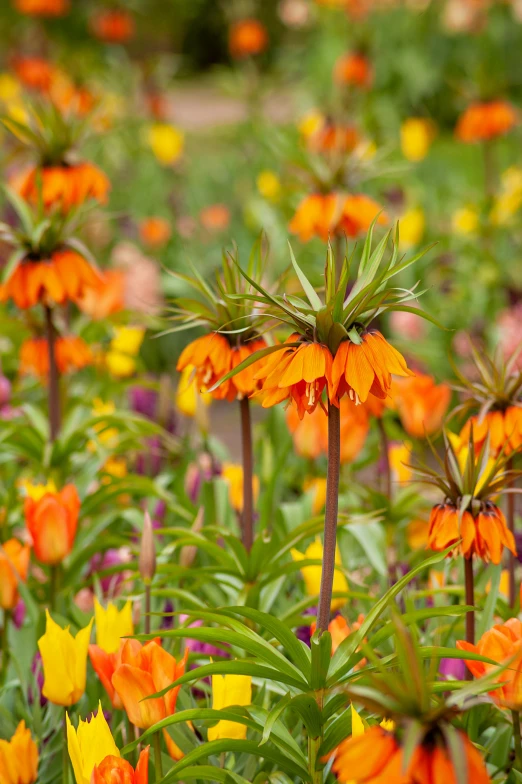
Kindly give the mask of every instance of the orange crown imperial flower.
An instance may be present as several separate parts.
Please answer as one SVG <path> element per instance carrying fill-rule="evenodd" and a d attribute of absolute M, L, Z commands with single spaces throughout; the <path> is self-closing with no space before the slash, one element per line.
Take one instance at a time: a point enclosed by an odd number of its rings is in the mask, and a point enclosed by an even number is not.
<path fill-rule="evenodd" d="M 490 140 L 507 133 L 517 124 L 518 118 L 515 109 L 506 101 L 499 99 L 491 101 L 473 104 L 467 108 L 458 121 L 455 133 L 458 139 L 467 143 Z"/>
<path fill-rule="evenodd" d="M 431 435 L 440 429 L 451 399 L 451 389 L 446 383 L 437 385 L 432 377 L 424 374 L 417 374 L 414 378 L 402 379 L 397 379 L 393 386 L 392 397 L 403 427 L 410 436 L 421 438 Z"/>
<path fill-rule="evenodd" d="M 367 89 L 371 86 L 373 79 L 373 70 L 370 62 L 364 54 L 355 52 L 343 55 L 336 61 L 334 69 L 334 81 L 341 85 L 349 85 L 356 86 L 360 88 Z"/>
<path fill-rule="evenodd" d="M 27 201 L 36 204 L 40 196 L 45 208 L 57 206 L 65 213 L 91 199 L 103 204 L 107 204 L 110 183 L 106 175 L 96 166 L 88 161 L 72 165 L 65 164 L 39 167 L 31 167 L 15 177 L 11 181 L 11 187 Z"/>
<path fill-rule="evenodd" d="M 14 0 L 13 4 L 15 8 L 19 13 L 30 16 L 57 17 L 65 15 L 69 8 L 69 0 Z"/>
<path fill-rule="evenodd" d="M 113 9 L 98 12 L 91 20 L 91 29 L 95 37 L 102 41 L 110 43 L 124 43 L 132 39 L 135 33 L 135 23 L 131 14 L 123 9 Z"/>
<path fill-rule="evenodd" d="M 268 34 L 264 25 L 259 21 L 255 19 L 244 19 L 234 23 L 230 28 L 229 35 L 229 50 L 232 58 L 237 59 L 241 59 L 262 53 L 268 47 Z"/>
<path fill-rule="evenodd" d="M 306 196 L 299 205 L 289 225 L 289 230 L 298 235 L 301 241 L 306 242 L 316 236 L 326 242 L 332 234 L 339 234 L 354 237 L 368 230 L 375 218 L 380 225 L 385 225 L 388 221 L 388 217 L 377 202 L 363 194 L 356 194 L 348 195 L 336 192 L 322 194 L 317 193 Z"/>
<path fill-rule="evenodd" d="M 80 337 L 71 335 L 58 338 L 55 343 L 55 349 L 56 363 L 60 374 L 81 369 L 93 363 L 94 357 L 87 343 Z M 20 374 L 34 374 L 42 379 L 47 379 L 49 372 L 49 358 L 48 341 L 45 337 L 33 338 L 24 341 L 20 350 Z"/>

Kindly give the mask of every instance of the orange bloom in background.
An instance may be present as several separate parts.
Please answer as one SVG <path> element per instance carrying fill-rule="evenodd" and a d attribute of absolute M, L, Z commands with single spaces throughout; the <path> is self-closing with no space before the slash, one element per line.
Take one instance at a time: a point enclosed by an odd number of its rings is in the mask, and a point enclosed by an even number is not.
<path fill-rule="evenodd" d="M 135 23 L 133 17 L 126 10 L 120 9 L 99 11 L 91 20 L 90 27 L 95 37 L 102 41 L 109 43 L 124 43 L 130 40 L 135 35 Z"/>
<path fill-rule="evenodd" d="M 30 554 L 30 548 L 28 544 L 23 544 L 15 538 L 11 538 L 5 542 L 0 547 L 0 607 L 5 610 L 13 610 L 19 600 L 18 584 L 20 580 L 26 583 L 29 564 Z"/>
<path fill-rule="evenodd" d="M 99 282 L 99 273 L 85 258 L 75 251 L 66 249 L 54 252 L 49 259 L 37 261 L 22 260 L 0 288 L 0 303 L 11 298 L 19 308 L 25 309 L 42 302 L 62 304 L 70 300 L 75 302 L 81 299 L 88 288 L 97 286 Z"/>
<path fill-rule="evenodd" d="M 473 438 L 475 449 L 478 455 L 489 434 L 491 456 L 496 457 L 502 449 L 508 455 L 522 444 L 522 408 L 511 406 L 504 411 L 490 411 L 482 418 L 473 415 L 464 425 L 459 435 L 459 439 L 465 443 L 469 440 L 471 430 L 473 426 Z"/>
<path fill-rule="evenodd" d="M 488 500 L 483 506 L 476 518 L 468 511 L 463 512 L 459 522 L 459 510 L 452 504 L 439 504 L 433 507 L 430 514 L 428 538 L 428 547 L 435 551 L 441 551 L 463 539 L 456 549 L 468 560 L 475 554 L 484 561 L 496 564 L 500 563 L 504 547 L 507 547 L 515 556 L 517 552 L 513 535 L 507 527 L 505 518 L 502 511 L 494 504 Z"/>
<path fill-rule="evenodd" d="M 140 238 L 143 243 L 153 247 L 160 247 L 167 243 L 171 236 L 172 231 L 170 223 L 166 219 L 159 217 L 150 217 L 141 221 L 139 225 L 139 230 Z"/>
<path fill-rule="evenodd" d="M 484 633 L 476 645 L 471 644 L 465 641 L 457 641 L 456 645 L 459 650 L 477 653 L 494 661 L 501 665 L 509 662 L 509 666 L 497 675 L 496 684 L 500 684 L 500 688 L 496 688 L 489 693 L 492 699 L 500 706 L 519 711 L 522 709 L 522 622 L 516 618 L 511 618 L 504 624 L 496 625 L 491 629 Z M 495 669 L 495 665 L 473 660 L 466 660 L 466 665 L 471 673 L 478 679 Z"/>
<path fill-rule="evenodd" d="M 188 648 L 183 658 L 179 663 L 154 640 L 142 646 L 137 640 L 127 639 L 121 651 L 121 663 L 117 666 L 112 678 L 112 683 L 122 702 L 130 721 L 139 728 L 145 729 L 174 713 L 179 690 L 179 686 L 169 690 L 164 696 L 151 699 L 144 699 L 168 686 L 184 674 L 188 653 Z"/>
<path fill-rule="evenodd" d="M 141 751 L 135 771 L 129 762 L 121 757 L 110 755 L 104 758 L 100 764 L 94 766 L 91 779 L 91 784 L 148 784 L 149 780 L 148 774 L 149 756 L 149 745 Z"/>
<path fill-rule="evenodd" d="M 14 0 L 14 6 L 17 11 L 25 15 L 44 16 L 54 17 L 65 15 L 69 8 L 69 4 L 68 0 Z"/>
<path fill-rule="evenodd" d="M 421 438 L 434 433 L 440 429 L 451 398 L 451 390 L 447 384 L 436 385 L 432 377 L 424 374 L 418 374 L 412 378 L 397 379 L 392 386 L 392 397 L 403 427 L 410 436 Z"/>
<path fill-rule="evenodd" d="M 380 211 L 380 214 L 377 220 L 378 225 L 386 225 L 388 221 L 388 217 L 379 204 L 371 198 L 362 194 L 355 194 L 347 197 L 344 202 L 342 212 L 338 226 L 338 231 L 351 237 L 355 237 L 360 233 L 367 231 L 375 217 Z"/>
<path fill-rule="evenodd" d="M 23 85 L 29 88 L 44 92 L 48 92 L 55 81 L 59 73 L 59 69 L 44 58 L 38 57 L 27 57 L 16 57 L 13 62 L 13 69 L 16 75 Z"/>
<path fill-rule="evenodd" d="M 93 320 L 102 320 L 113 314 L 123 310 L 125 304 L 124 300 L 126 276 L 124 270 L 116 269 L 105 270 L 99 275 L 95 285 L 86 288 L 82 295 L 77 301 L 78 307 Z"/>
<path fill-rule="evenodd" d="M 360 135 L 355 127 L 346 125 L 338 125 L 326 119 L 308 137 L 308 145 L 313 150 L 321 152 L 347 153 L 353 151 L 356 147 L 360 140 Z"/>
<path fill-rule="evenodd" d="M 519 122 L 515 109 L 507 102 L 500 99 L 487 102 L 475 103 L 468 107 L 459 118 L 455 132 L 458 139 L 467 143 L 490 140 L 507 133 Z"/>
<path fill-rule="evenodd" d="M 228 39 L 229 51 L 232 58 L 237 59 L 241 59 L 262 53 L 268 47 L 268 34 L 264 25 L 260 21 L 250 18 L 241 20 L 231 25 Z"/>
<path fill-rule="evenodd" d="M 341 642 L 360 628 L 365 618 L 364 614 L 359 614 L 358 618 L 353 624 L 349 624 L 342 614 L 337 614 L 330 622 L 328 628 L 332 638 L 332 655 L 335 653 Z M 364 658 L 356 665 L 355 669 L 359 669 L 367 662 Z M 316 623 L 312 622 L 310 629 L 312 636 L 316 630 Z"/>
<path fill-rule="evenodd" d="M 200 391 L 207 391 L 228 372 L 238 365 L 252 354 L 266 346 L 265 340 L 259 338 L 238 346 L 231 346 L 227 338 L 216 331 L 196 339 L 185 347 L 178 360 L 177 368 L 180 372 L 192 365 L 195 369 L 195 379 L 197 387 Z M 256 362 L 250 366 L 222 384 L 211 393 L 213 398 L 221 400 L 226 399 L 230 401 L 252 395 L 259 387 L 254 374 L 260 363 Z"/>
<path fill-rule="evenodd" d="M 46 166 L 42 168 L 33 167 L 23 172 L 12 180 L 10 184 L 26 201 L 37 203 L 39 196 L 39 186 L 41 183 L 41 196 L 45 208 L 60 207 L 65 213 L 91 199 L 95 200 L 103 204 L 107 204 L 110 183 L 107 177 L 100 169 L 90 162 L 85 162 L 73 165 L 66 165 Z"/>
<path fill-rule="evenodd" d="M 217 203 L 218 204 L 211 205 L 201 210 L 199 217 L 202 225 L 206 230 L 213 232 L 217 232 L 225 230 L 230 225 L 230 210 L 226 205 Z"/>
<path fill-rule="evenodd" d="M 36 499 L 31 496 L 31 490 L 25 500 L 24 510 L 26 525 L 32 539 L 35 557 L 44 564 L 55 565 L 59 563 L 71 552 L 76 534 L 80 505 L 80 500 L 77 491 L 73 484 L 68 484 L 59 492 L 50 491 Z"/>
<path fill-rule="evenodd" d="M 327 242 L 330 234 L 334 232 L 339 220 L 342 208 L 341 200 L 337 193 L 329 194 L 313 194 L 306 197 L 302 200 L 289 224 L 289 230 L 293 233 L 297 234 L 302 242 L 306 242 L 316 236 Z"/>
<path fill-rule="evenodd" d="M 366 89 L 371 87 L 373 80 L 373 70 L 370 62 L 366 56 L 360 53 L 348 53 L 338 58 L 335 64 L 333 74 L 335 83 L 342 85 L 351 85 Z"/>
<path fill-rule="evenodd" d="M 300 419 L 296 409 L 292 406 L 287 409 L 286 418 L 287 424 L 292 435 L 296 452 L 301 456 L 312 459 L 316 459 L 323 454 L 327 455 L 328 439 L 328 419 L 324 410 L 320 407 L 307 417 Z M 365 406 L 356 406 L 346 397 L 340 401 L 341 423 L 341 463 L 349 463 L 356 459 L 364 446 L 370 425 L 368 413 Z"/>
<path fill-rule="evenodd" d="M 75 336 L 66 336 L 57 338 L 55 345 L 55 354 L 57 366 L 61 375 L 72 370 L 79 370 L 93 363 L 94 358 L 89 346 L 82 338 Z M 49 364 L 48 341 L 44 337 L 25 340 L 21 346 L 20 355 L 20 374 L 32 374 L 44 379 L 49 375 Z"/>

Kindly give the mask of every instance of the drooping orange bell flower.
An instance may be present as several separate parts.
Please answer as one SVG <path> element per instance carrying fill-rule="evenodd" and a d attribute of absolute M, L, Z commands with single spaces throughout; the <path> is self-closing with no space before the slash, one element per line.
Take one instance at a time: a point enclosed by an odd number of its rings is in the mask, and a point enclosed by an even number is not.
<path fill-rule="evenodd" d="M 444 384 L 437 385 L 432 377 L 424 374 L 418 374 L 412 378 L 397 379 L 392 386 L 392 397 L 403 427 L 410 436 L 421 438 L 432 434 L 440 429 L 451 399 L 451 391 L 448 385 Z"/>
<path fill-rule="evenodd" d="M 134 20 L 130 13 L 123 9 L 112 9 L 98 12 L 91 20 L 90 26 L 94 36 L 100 40 L 109 43 L 124 43 L 132 39 L 135 33 L 135 25 Z"/>
<path fill-rule="evenodd" d="M 49 258 L 40 260 L 22 260 L 0 288 L 0 303 L 12 299 L 20 309 L 32 307 L 41 302 L 63 304 L 70 300 L 75 302 L 82 298 L 87 290 L 99 284 L 99 273 L 85 258 L 75 251 L 66 249 L 53 252 Z"/>
<path fill-rule="evenodd" d="M 72 165 L 64 164 L 29 168 L 11 180 L 12 187 L 28 202 L 35 204 L 39 201 L 41 188 L 41 198 L 45 208 L 58 207 L 65 213 L 91 199 L 103 204 L 107 204 L 110 183 L 106 175 L 96 166 L 88 161 Z"/>
<path fill-rule="evenodd" d="M 19 599 L 18 585 L 20 580 L 26 583 L 29 564 L 30 554 L 30 548 L 28 544 L 23 544 L 13 537 L 0 545 L 0 607 L 5 610 L 13 610 Z"/>
<path fill-rule="evenodd" d="M 464 424 L 459 437 L 465 443 L 469 440 L 470 432 L 473 427 L 473 440 L 476 452 L 479 453 L 489 435 L 490 456 L 496 457 L 502 449 L 505 454 L 509 454 L 522 444 L 522 408 L 511 406 L 503 411 L 497 410 L 488 412 L 482 419 L 474 415 Z"/>
<path fill-rule="evenodd" d="M 364 54 L 358 53 L 348 53 L 340 57 L 336 62 L 334 68 L 334 80 L 337 84 L 344 85 L 350 85 L 365 89 L 369 88 L 373 81 L 373 70 L 370 62 Z"/>
<path fill-rule="evenodd" d="M 184 674 L 188 653 L 186 649 L 184 657 L 179 663 L 154 640 L 142 646 L 137 640 L 127 639 L 121 651 L 121 662 L 116 668 L 112 678 L 112 683 L 122 702 L 130 721 L 139 728 L 145 729 L 174 713 L 179 690 L 179 686 L 169 690 L 164 696 L 150 699 L 145 698 L 162 690 Z"/>
<path fill-rule="evenodd" d="M 58 68 L 44 58 L 24 56 L 22 57 L 16 57 L 13 62 L 13 69 L 16 75 L 23 85 L 31 89 L 46 93 L 50 90 L 60 72 Z"/>
<path fill-rule="evenodd" d="M 69 0 L 14 0 L 14 6 L 17 11 L 25 15 L 36 16 L 56 17 L 65 15 L 69 8 Z"/>
<path fill-rule="evenodd" d="M 252 340 L 248 343 L 232 346 L 225 336 L 217 332 L 213 332 L 196 339 L 186 346 L 179 358 L 176 369 L 181 372 L 186 368 L 192 365 L 195 369 L 195 380 L 199 391 L 207 391 L 220 379 L 252 354 L 266 346 L 265 341 L 260 338 Z M 259 387 L 255 377 L 255 373 L 260 364 L 256 362 L 240 372 L 211 392 L 212 396 L 216 399 L 231 401 L 252 395 Z"/>
<path fill-rule="evenodd" d="M 64 374 L 70 371 L 81 369 L 93 363 L 94 359 L 91 350 L 82 338 L 70 335 L 58 338 L 55 343 L 55 357 L 59 373 Z M 20 373 L 25 375 L 30 374 L 35 375 L 42 379 L 47 379 L 49 372 L 49 359 L 48 342 L 46 338 L 34 338 L 23 341 L 20 351 Z"/>
<path fill-rule="evenodd" d="M 511 618 L 504 624 L 495 625 L 482 636 L 476 645 L 460 640 L 456 644 L 459 650 L 477 653 L 496 662 L 500 665 L 509 663 L 508 667 L 499 673 L 496 679 L 496 688 L 490 692 L 492 699 L 500 706 L 518 711 L 522 710 L 522 622 L 517 618 Z M 483 677 L 495 669 L 495 665 L 473 660 L 466 660 L 466 665 L 471 673 L 477 678 Z"/>
<path fill-rule="evenodd" d="M 237 60 L 262 53 L 268 47 L 268 34 L 264 25 L 260 21 L 250 18 L 238 21 L 230 27 L 228 40 L 229 50 L 231 57 Z"/>
<path fill-rule="evenodd" d="M 378 225 L 386 225 L 388 221 L 388 217 L 379 204 L 371 198 L 363 194 L 354 194 L 349 196 L 344 200 L 342 211 L 337 229 L 337 231 L 350 237 L 355 237 L 368 230 L 372 222 L 380 212 L 377 222 Z"/>
<path fill-rule="evenodd" d="M 338 194 L 334 193 L 324 194 L 316 193 L 305 197 L 298 206 L 294 215 L 289 224 L 289 230 L 293 233 L 297 234 L 302 242 L 306 242 L 315 237 L 320 237 L 324 242 L 328 240 L 329 235 L 334 233 L 339 221 L 342 209 L 342 200 Z"/>
<path fill-rule="evenodd" d="M 508 548 L 516 556 L 516 547 L 513 535 L 508 529 L 503 512 L 491 500 L 482 503 L 479 513 L 474 517 L 470 511 L 464 511 L 459 519 L 459 509 L 453 504 L 449 503 L 439 504 L 433 507 L 430 515 L 428 539 L 428 547 L 435 551 L 442 551 L 454 544 L 464 557 L 470 559 L 474 554 L 486 562 L 500 563 L 504 547 Z M 462 539 L 461 544 L 457 544 Z"/>
<path fill-rule="evenodd" d="M 292 406 L 287 409 L 286 419 L 293 438 L 295 450 L 300 455 L 307 458 L 316 459 L 322 454 L 327 454 L 328 442 L 328 417 L 320 406 L 308 417 L 300 419 L 295 408 Z M 340 402 L 341 422 L 341 451 L 340 455 L 341 463 L 349 463 L 356 459 L 365 443 L 370 427 L 369 417 L 366 405 L 357 406 L 345 396 Z"/>
<path fill-rule="evenodd" d="M 94 766 L 91 778 L 91 784 L 148 784 L 149 780 L 148 774 L 149 754 L 150 747 L 148 746 L 141 751 L 135 771 L 129 762 L 121 757 L 110 755 L 104 758 L 100 764 Z"/>
<path fill-rule="evenodd" d="M 507 133 L 517 124 L 518 120 L 516 111 L 508 102 L 500 99 L 481 103 L 475 103 L 468 107 L 460 117 L 455 131 L 457 138 L 466 143 L 470 143 L 490 140 Z"/>
<path fill-rule="evenodd" d="M 47 492 L 36 500 L 29 495 L 25 499 L 24 513 L 27 529 L 31 535 L 36 558 L 44 564 L 55 565 L 61 562 L 72 550 L 77 529 L 80 501 L 77 491 L 73 484 L 68 484 L 59 492 Z"/>

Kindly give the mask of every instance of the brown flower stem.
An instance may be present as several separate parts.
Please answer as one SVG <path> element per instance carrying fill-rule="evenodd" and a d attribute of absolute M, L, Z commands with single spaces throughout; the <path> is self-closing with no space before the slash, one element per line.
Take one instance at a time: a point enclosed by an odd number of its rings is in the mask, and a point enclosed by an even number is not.
<path fill-rule="evenodd" d="M 241 517 L 242 527 L 242 541 L 248 553 L 250 552 L 253 542 L 253 459 L 252 428 L 249 398 L 243 397 L 240 401 L 241 429 L 243 476 L 243 509 Z"/>
<path fill-rule="evenodd" d="M 509 591 L 509 603 L 511 608 L 515 606 L 516 598 L 515 569 L 515 557 L 512 552 L 508 552 L 508 569 Z M 515 497 L 514 493 L 506 493 L 506 510 L 507 526 L 510 531 L 514 536 L 515 524 Z M 506 469 L 509 471 L 513 470 L 513 459 L 511 456 L 506 465 Z"/>
<path fill-rule="evenodd" d="M 59 388 L 59 374 L 56 359 L 55 349 L 56 331 L 53 320 L 53 315 L 52 308 L 45 306 L 45 312 L 47 339 L 49 362 L 48 396 L 48 410 L 51 441 L 55 441 L 59 432 L 61 420 Z"/>
<path fill-rule="evenodd" d="M 466 604 L 470 606 L 474 606 L 474 582 L 472 558 L 464 558 L 465 584 L 465 596 Z M 475 619 L 474 610 L 466 613 L 466 641 L 474 646 L 475 638 Z"/>
<path fill-rule="evenodd" d="M 328 407 L 328 453 L 327 486 L 324 529 L 324 545 L 319 604 L 317 619 L 317 631 L 327 631 L 330 619 L 331 603 L 335 563 L 336 540 L 338 509 L 338 498 L 340 467 L 340 409 L 336 406 L 329 402 Z"/>
<path fill-rule="evenodd" d="M 144 624 L 144 628 L 145 634 L 150 634 L 151 630 L 151 584 L 149 580 L 145 580 L 145 603 Z"/>
<path fill-rule="evenodd" d="M 516 766 L 517 771 L 522 773 L 522 749 L 521 732 L 520 713 L 516 710 L 512 710 L 513 732 L 515 754 Z"/>
<path fill-rule="evenodd" d="M 153 734 L 153 741 L 155 764 L 155 776 L 156 782 L 160 782 L 163 777 L 162 760 L 161 753 L 162 755 L 161 746 L 161 730 Z"/>
<path fill-rule="evenodd" d="M 63 739 L 62 762 L 62 784 L 68 784 L 69 778 L 69 761 L 68 748 L 67 725 L 67 710 L 68 709 L 64 708 L 63 719 Z"/>

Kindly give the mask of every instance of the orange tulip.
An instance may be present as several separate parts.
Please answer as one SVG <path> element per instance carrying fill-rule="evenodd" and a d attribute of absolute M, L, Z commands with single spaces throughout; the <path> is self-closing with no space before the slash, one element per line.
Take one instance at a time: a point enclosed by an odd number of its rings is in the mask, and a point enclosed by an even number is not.
<path fill-rule="evenodd" d="M 94 359 L 91 350 L 84 340 L 76 336 L 65 336 L 57 339 L 55 343 L 55 357 L 59 373 L 63 374 L 73 370 L 79 370 L 93 363 Z M 46 379 L 49 373 L 49 361 L 48 342 L 46 338 L 32 338 L 23 342 L 20 352 L 20 374 L 34 374 L 42 379 Z"/>
<path fill-rule="evenodd" d="M 268 34 L 264 25 L 259 21 L 255 19 L 244 19 L 235 23 L 230 27 L 228 43 L 231 56 L 235 59 L 241 59 L 262 53 L 268 47 Z"/>
<path fill-rule="evenodd" d="M 509 666 L 499 674 L 495 682 L 497 686 L 490 694 L 493 700 L 500 706 L 518 711 L 522 710 L 522 622 L 516 618 L 511 618 L 504 624 L 496 625 L 491 629 L 484 633 L 476 645 L 463 641 L 457 641 L 456 645 L 459 650 L 477 653 L 496 662 L 501 665 L 509 662 Z M 466 660 L 466 664 L 470 672 L 477 678 L 483 677 L 495 669 L 495 665 L 473 660 Z"/>
<path fill-rule="evenodd" d="M 129 762 L 120 757 L 110 755 L 104 758 L 100 764 L 94 766 L 91 779 L 91 784 L 148 784 L 149 745 L 142 750 L 135 771 Z"/>
<path fill-rule="evenodd" d="M 373 79 L 373 70 L 367 57 L 360 53 L 349 53 L 340 57 L 337 61 L 334 68 L 334 81 L 342 85 L 350 85 L 362 88 L 367 89 L 371 86 Z"/>
<path fill-rule="evenodd" d="M 46 166 L 42 168 L 32 167 L 13 179 L 10 185 L 25 199 L 33 203 L 37 203 L 39 196 L 39 186 L 41 181 L 41 197 L 45 207 L 59 206 L 65 213 L 91 199 L 103 204 L 107 203 L 110 184 L 105 174 L 96 166 L 88 162 L 73 165 L 66 165 Z"/>
<path fill-rule="evenodd" d="M 126 11 L 122 9 L 109 10 L 101 11 L 94 16 L 91 21 L 91 29 L 95 37 L 102 41 L 110 43 L 124 43 L 130 40 L 134 36 L 135 30 L 135 25 L 133 17 Z"/>
<path fill-rule="evenodd" d="M 188 653 L 187 649 L 183 659 L 179 663 L 154 640 L 143 646 L 136 640 L 130 639 L 125 642 L 121 651 L 121 662 L 116 668 L 112 678 L 112 683 L 122 702 L 130 721 L 139 728 L 145 729 L 174 713 L 179 690 L 179 686 L 169 690 L 164 696 L 151 699 L 144 699 L 167 687 L 184 674 Z"/>
<path fill-rule="evenodd" d="M 411 436 L 421 438 L 432 434 L 441 428 L 444 417 L 448 408 L 452 392 L 447 384 L 436 385 L 432 377 L 418 373 L 415 377 L 397 380 L 392 387 L 392 396 L 404 429 Z"/>
<path fill-rule="evenodd" d="M 77 528 L 80 500 L 76 489 L 73 484 L 68 484 L 59 492 L 47 492 L 39 499 L 35 500 L 29 496 L 25 498 L 25 519 L 28 530 L 31 535 L 36 558 L 43 563 L 53 565 L 60 563 L 70 552 L 73 546 Z"/>
<path fill-rule="evenodd" d="M 23 544 L 13 537 L 0 546 L 0 607 L 5 610 L 13 610 L 19 600 L 18 585 L 19 581 L 26 582 L 28 570 L 30 554 L 30 549 L 29 545 Z"/>
<path fill-rule="evenodd" d="M 88 652 L 91 663 L 103 686 L 114 708 L 119 709 L 123 709 L 123 703 L 112 682 L 112 678 L 117 669 L 122 663 L 122 652 L 127 640 L 121 639 L 118 651 L 108 653 L 96 644 L 90 644 Z M 154 640 L 158 645 L 162 645 L 159 637 Z"/>
<path fill-rule="evenodd" d="M 288 407 L 286 416 L 287 424 L 292 435 L 296 452 L 300 455 L 307 458 L 316 459 L 322 454 L 327 454 L 328 442 L 328 419 L 323 409 L 319 407 L 310 415 L 304 419 L 300 419 L 295 407 Z M 346 397 L 340 401 L 341 423 L 341 451 L 340 455 L 341 463 L 349 463 L 356 459 L 364 446 L 369 430 L 369 416 L 365 405 L 357 406 Z"/>
<path fill-rule="evenodd" d="M 505 134 L 511 130 L 517 123 L 518 119 L 516 111 L 508 102 L 499 99 L 487 102 L 475 103 L 468 107 L 460 117 L 455 131 L 457 138 L 466 143 L 470 143 L 489 140 Z"/>

